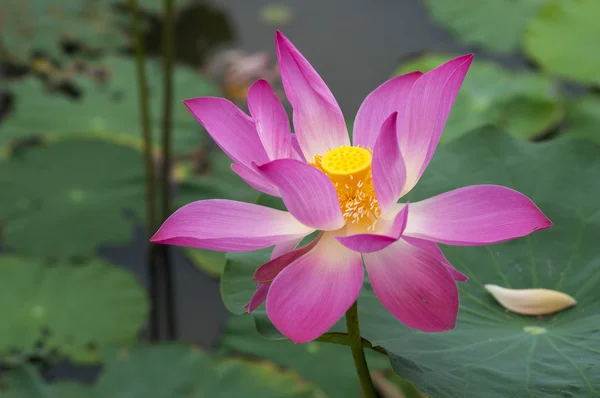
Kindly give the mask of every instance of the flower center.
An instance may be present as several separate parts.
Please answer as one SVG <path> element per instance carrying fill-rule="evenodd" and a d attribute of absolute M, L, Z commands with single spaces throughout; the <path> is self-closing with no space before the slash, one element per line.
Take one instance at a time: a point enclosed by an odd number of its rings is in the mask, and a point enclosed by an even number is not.
<path fill-rule="evenodd" d="M 370 149 L 356 146 L 342 146 L 329 151 L 323 156 L 317 155 L 310 164 L 324 172 L 332 181 L 337 192 L 344 218 L 349 224 L 358 224 L 362 227 L 372 229 L 381 212 L 375 194 L 372 181 L 372 154 Z"/>

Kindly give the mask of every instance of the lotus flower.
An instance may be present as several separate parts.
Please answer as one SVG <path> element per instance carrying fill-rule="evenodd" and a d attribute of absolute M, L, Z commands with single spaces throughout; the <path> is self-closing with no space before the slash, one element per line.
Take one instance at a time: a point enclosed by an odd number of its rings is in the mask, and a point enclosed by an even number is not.
<path fill-rule="evenodd" d="M 284 90 L 293 110 L 294 135 L 283 107 L 266 81 L 258 81 L 250 88 L 248 99 L 249 116 L 225 99 L 204 97 L 183 101 L 219 146 L 233 160 L 232 170 L 255 189 L 270 195 L 281 197 L 288 212 L 252 204 L 220 199 L 198 201 L 182 207 L 168 218 L 153 238 L 152 242 L 230 252 L 250 251 L 274 246 L 270 261 L 258 268 L 254 276 L 259 285 L 247 308 L 250 312 L 266 299 L 266 311 L 273 324 L 296 344 L 313 340 L 331 328 L 356 300 L 363 284 L 363 260 L 375 295 L 393 315 L 408 327 L 427 332 L 441 332 L 455 327 L 459 304 L 456 282 L 468 279 L 446 260 L 437 243 L 462 246 L 490 244 L 524 236 L 534 231 L 549 227 L 551 223 L 529 198 L 509 188 L 492 185 L 467 186 L 415 203 L 398 202 L 418 181 L 433 155 L 454 101 L 472 60 L 472 54 L 455 58 L 427 73 L 415 72 L 392 78 L 377 88 L 365 98 L 355 118 L 353 140 L 351 145 L 342 113 L 332 93 L 308 61 L 284 35 L 277 31 L 276 39 L 277 53 Z M 319 230 L 317 237 L 307 245 L 297 248 L 302 239 Z"/>

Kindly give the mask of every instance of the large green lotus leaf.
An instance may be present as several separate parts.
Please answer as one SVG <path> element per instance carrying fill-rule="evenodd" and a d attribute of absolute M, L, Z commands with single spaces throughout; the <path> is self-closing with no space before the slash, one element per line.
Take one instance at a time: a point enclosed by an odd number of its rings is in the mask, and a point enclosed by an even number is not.
<path fill-rule="evenodd" d="M 231 398 L 245 397 L 252 398 L 300 398 L 314 397 L 315 392 L 313 387 L 300 380 L 296 373 L 284 372 L 269 364 L 242 361 L 237 359 L 214 360 L 204 353 L 200 351 L 181 344 L 164 344 L 146 347 L 139 345 L 127 350 L 114 351 L 105 356 L 105 369 L 93 389 L 93 397 L 162 398 L 201 398 L 208 397 Z"/>
<path fill-rule="evenodd" d="M 524 44 L 527 55 L 534 59 L 546 71 L 552 74 L 584 84 L 600 84 L 600 53 L 594 50 L 597 46 L 597 39 L 600 35 L 600 26 L 597 21 L 600 14 L 600 3 L 596 0 L 573 0 L 569 1 L 553 0 L 547 4 L 530 24 L 527 31 Z"/>
<path fill-rule="evenodd" d="M 311 342 L 307 344 L 295 344 L 288 340 L 268 340 L 261 336 L 255 328 L 252 316 L 246 315 L 236 315 L 231 318 L 219 345 L 221 352 L 228 354 L 238 353 L 267 359 L 285 368 L 293 369 L 304 379 L 312 383 L 325 393 L 328 398 L 357 398 L 361 396 L 350 348 L 345 346 L 337 345 L 321 342 Z M 375 370 L 389 368 L 389 360 L 385 355 L 372 351 L 367 353 L 370 369 Z"/>
<path fill-rule="evenodd" d="M 567 105 L 566 120 L 567 124 L 566 133 L 575 136 L 592 140 L 600 144 L 600 96 L 592 94 L 580 98 L 571 100 Z"/>
<path fill-rule="evenodd" d="M 487 1 L 473 0 L 450 1 L 446 0 L 423 0 L 430 14 L 435 21 L 449 30 L 465 43 L 478 46 L 501 53 L 507 53 L 517 50 L 522 40 L 527 25 L 539 9 L 547 0 L 491 0 Z"/>
<path fill-rule="evenodd" d="M 109 57 L 102 60 L 96 67 L 104 67 L 108 75 L 107 83 L 100 83 L 87 75 L 78 76 L 73 81 L 81 92 L 80 98 L 74 99 L 48 92 L 37 78 L 31 77 L 12 82 L 8 87 L 17 98 L 15 109 L 0 125 L 0 148 L 15 140 L 38 135 L 100 135 L 131 142 L 141 145 L 141 129 L 135 64 L 133 58 L 117 57 Z M 182 102 L 183 99 L 201 96 L 218 95 L 217 89 L 197 72 L 185 67 L 174 68 L 173 118 L 172 142 L 175 153 L 189 153 L 202 144 L 205 136 L 201 127 Z M 154 143 L 159 144 L 162 115 L 162 74 L 160 64 L 155 61 L 148 61 L 146 67 L 151 108 L 150 112 Z"/>
<path fill-rule="evenodd" d="M 474 129 L 488 125 L 494 125 L 521 139 L 530 139 L 542 134 L 561 119 L 563 113 L 557 89 L 551 80 L 539 75 L 523 71 L 509 71 L 492 62 L 475 60 L 472 65 L 464 81 L 447 122 L 441 142 L 447 143 Z M 452 58 L 452 56 L 428 55 L 407 62 L 396 71 L 397 75 L 416 70 L 428 71 Z"/>
<path fill-rule="evenodd" d="M 193 172 L 184 178 L 180 184 L 177 200 L 177 206 L 180 207 L 195 201 L 211 199 L 226 199 L 252 203 L 256 201 L 259 193 L 248 185 L 231 170 L 232 160 L 217 148 L 215 148 L 206 155 L 204 168 L 199 174 Z M 216 277 L 220 276 L 225 264 L 225 253 L 193 248 L 183 248 L 188 257 L 196 266 L 209 275 Z"/>
<path fill-rule="evenodd" d="M 2 374 L 2 379 L 3 389 L 0 393 L 0 398 L 79 398 L 88 397 L 88 388 L 81 384 L 74 382 L 58 382 L 50 384 L 43 380 L 35 368 L 30 364 Z"/>
<path fill-rule="evenodd" d="M 0 256 L 0 291 L 3 297 L 0 301 L 0 312 L 4 324 L 0 331 L 0 356 L 4 362 L 16 362 L 28 355 L 48 356 L 56 350 L 59 356 L 65 355 L 78 362 L 98 361 L 98 347 L 106 344 L 126 343 L 134 339 L 146 320 L 148 305 L 145 293 L 133 276 L 126 271 L 98 260 L 79 265 L 49 265 L 16 257 Z"/>
<path fill-rule="evenodd" d="M 61 40 L 66 39 L 75 40 L 93 48 L 114 49 L 128 43 L 127 36 L 118 28 L 119 16 L 111 7 L 115 0 L 84 0 L 80 1 L 62 0 L 29 0 L 25 1 L 13 0 L 6 0 L 0 6 L 2 12 L 3 40 L 7 51 L 19 60 L 27 60 L 34 51 L 40 51 L 53 57 L 59 57 L 63 55 L 61 47 Z"/>
<path fill-rule="evenodd" d="M 127 210 L 144 209 L 144 174 L 140 152 L 132 148 L 94 139 L 76 139 L 56 142 L 49 145 L 26 149 L 7 159 L 0 161 L 0 218 L 3 224 L 3 241 L 7 248 L 33 255 L 42 255 L 56 257 L 83 256 L 92 254 L 101 245 L 128 243 L 133 234 L 134 218 L 126 214 Z"/>
<path fill-rule="evenodd" d="M 367 291 L 360 300 L 363 337 L 389 351 L 395 370 L 424 392 L 435 398 L 476 397 L 496 398 L 515 397 L 593 397 L 600 395 L 600 306 L 600 283 L 598 239 L 600 235 L 600 208 L 598 204 L 600 165 L 600 147 L 584 141 L 561 138 L 542 144 L 523 143 L 493 131 L 479 131 L 439 149 L 420 182 L 407 199 L 412 202 L 463 186 L 475 184 L 500 184 L 516 189 L 531 197 L 553 222 L 552 228 L 510 242 L 482 247 L 443 247 L 445 254 L 456 267 L 470 277 L 469 281 L 459 284 L 461 303 L 457 327 L 452 331 L 435 335 L 409 330 L 388 314 L 375 297 Z M 518 315 L 507 311 L 486 292 L 483 284 L 494 284 L 511 288 L 548 288 L 568 293 L 579 302 L 574 308 L 552 315 L 536 317 Z"/>
<path fill-rule="evenodd" d="M 30 367 L 22 368 L 4 374 L 2 379 L 5 389 L 0 395 L 3 398 L 170 398 L 304 398 L 313 398 L 317 396 L 315 388 L 302 380 L 293 372 L 282 371 L 269 363 L 250 362 L 237 359 L 228 359 L 217 361 L 200 351 L 181 344 L 172 343 L 152 346 L 138 345 L 128 349 L 110 350 L 104 356 L 104 369 L 94 386 L 83 386 L 73 383 L 61 382 L 50 384 L 41 379 L 37 372 Z"/>

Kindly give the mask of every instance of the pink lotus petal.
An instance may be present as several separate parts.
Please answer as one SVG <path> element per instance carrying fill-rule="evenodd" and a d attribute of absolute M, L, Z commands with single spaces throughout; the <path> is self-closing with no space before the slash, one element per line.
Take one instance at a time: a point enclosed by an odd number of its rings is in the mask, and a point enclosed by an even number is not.
<path fill-rule="evenodd" d="M 231 166 L 232 171 L 234 172 L 241 178 L 250 186 L 255 189 L 259 191 L 267 194 L 273 196 L 279 197 L 279 191 L 268 179 L 249 168 L 245 166 L 239 164 L 233 163 Z"/>
<path fill-rule="evenodd" d="M 179 209 L 166 220 L 150 241 L 157 243 L 193 247 L 219 251 L 236 252 L 250 251 L 268 247 L 283 242 L 302 237 L 312 233 L 313 229 L 306 226 L 297 221 L 290 213 L 258 205 L 221 199 L 193 202 Z"/>
<path fill-rule="evenodd" d="M 283 86 L 287 97 L 293 108 L 293 118 L 294 128 L 304 155 L 307 160 L 311 160 L 317 154 L 324 154 L 330 149 L 350 144 L 346 126 L 343 115 L 336 100 L 322 79 L 306 59 L 284 35 L 278 31 L 276 35 L 276 41 L 277 53 Z"/>
<path fill-rule="evenodd" d="M 258 306 L 264 302 L 267 296 L 269 289 L 270 285 L 264 284 L 259 283 L 255 292 L 249 302 L 245 307 L 246 311 L 250 313 L 255 310 Z"/>
<path fill-rule="evenodd" d="M 263 80 L 257 80 L 250 88 L 248 94 L 248 107 L 256 126 L 257 133 L 270 160 L 285 158 L 289 158 L 291 154 L 291 131 L 289 121 L 284 108 L 280 101 L 267 81 Z"/>
<path fill-rule="evenodd" d="M 278 188 L 278 189 L 288 210 L 302 223 L 320 230 L 335 230 L 341 228 L 344 224 L 344 219 L 342 214 L 338 197 L 333 184 L 326 175 L 314 167 L 297 160 L 285 159 L 272 161 L 257 168 Z"/>
<path fill-rule="evenodd" d="M 307 253 L 314 248 L 321 238 L 322 234 L 320 234 L 310 243 L 300 248 L 283 254 L 260 266 L 254 273 L 253 280 L 260 283 L 271 283 L 279 273 L 288 265 Z"/>
<path fill-rule="evenodd" d="M 369 253 L 381 250 L 397 241 L 401 236 L 407 224 L 408 214 L 408 204 L 406 204 L 397 214 L 389 227 L 384 234 L 358 234 L 346 236 L 337 236 L 336 240 L 351 250 L 362 253 Z M 382 223 L 386 221 L 379 218 L 378 223 Z"/>
<path fill-rule="evenodd" d="M 271 254 L 270 259 L 272 260 L 282 255 L 294 250 L 304 237 L 300 238 L 298 238 L 283 242 L 276 245 L 275 246 Z"/>
<path fill-rule="evenodd" d="M 269 159 L 261 142 L 252 119 L 238 108 L 231 102 L 223 98 L 201 97 L 184 100 L 185 104 L 193 114 L 198 121 L 207 131 L 220 148 L 235 162 L 250 167 L 253 162 L 260 164 L 266 163 Z"/>
<path fill-rule="evenodd" d="M 322 238 L 315 248 L 283 269 L 271 284 L 266 301 L 267 314 L 278 330 L 295 343 L 304 343 L 315 339 L 330 329 L 343 315 L 358 297 L 362 286 L 364 272 L 360 254 L 346 249 L 328 234 Z"/>
<path fill-rule="evenodd" d="M 265 301 L 270 286 L 271 280 L 267 281 L 269 282 L 263 283 L 258 283 L 257 288 L 254 294 L 249 302 L 245 307 L 246 311 L 249 313 L 253 311 L 261 304 Z M 276 245 L 271 255 L 271 259 L 273 260 L 292 251 L 300 242 L 302 238 L 292 240 L 281 243 Z M 287 265 L 286 263 L 277 273 Z M 274 275 L 273 280 L 276 275 Z"/>
<path fill-rule="evenodd" d="M 354 122 L 353 135 L 353 145 L 374 148 L 376 142 L 383 123 L 392 113 L 397 112 L 400 120 L 404 119 L 408 95 L 415 81 L 422 75 L 422 72 L 417 71 L 392 78 L 381 85 L 368 95 L 361 105 L 358 111 Z"/>
<path fill-rule="evenodd" d="M 447 259 L 444 255 L 442 251 L 439 247 L 435 242 L 431 241 L 404 236 L 403 239 L 412 245 L 425 250 L 436 257 L 439 261 L 443 263 L 452 276 L 454 280 L 463 282 L 468 280 L 468 277 L 463 274 L 454 268 L 454 267 Z"/>
<path fill-rule="evenodd" d="M 304 162 L 306 162 L 306 159 L 303 154 L 298 141 L 296 134 L 292 134 L 291 137 L 292 154 L 292 158 L 295 158 Z"/>
<path fill-rule="evenodd" d="M 527 235 L 535 231 L 550 227 L 552 223 L 528 197 L 512 189 L 494 185 L 479 185 L 465 187 L 444 193 L 420 202 L 411 204 L 411 214 L 405 231 L 405 235 L 447 244 L 462 246 L 480 245 L 496 243 Z"/>
<path fill-rule="evenodd" d="M 406 164 L 407 174 L 406 191 L 412 189 L 420 177 L 430 160 L 437 146 L 447 119 L 457 94 L 472 61 L 473 55 L 469 54 L 449 61 L 423 75 L 416 81 L 411 90 L 407 102 L 405 118 L 401 120 L 399 133 L 400 147 Z"/>
<path fill-rule="evenodd" d="M 406 167 L 399 147 L 396 128 L 397 124 L 397 111 L 386 119 L 381 127 L 381 131 L 374 147 L 372 168 L 374 188 L 379 205 L 383 214 L 385 214 L 395 205 L 402 194 L 406 179 Z"/>
<path fill-rule="evenodd" d="M 400 240 L 380 251 L 363 255 L 373 290 L 384 306 L 398 319 L 408 327 L 426 332 L 439 332 L 453 329 L 455 325 L 459 306 L 458 289 L 452 277 L 444 265 L 433 255 L 427 251 L 411 245 L 404 240 Z"/>

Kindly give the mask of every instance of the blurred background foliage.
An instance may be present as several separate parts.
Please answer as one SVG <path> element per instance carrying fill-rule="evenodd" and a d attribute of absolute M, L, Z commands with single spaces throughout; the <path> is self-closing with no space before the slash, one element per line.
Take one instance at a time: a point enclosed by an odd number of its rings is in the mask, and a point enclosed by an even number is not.
<path fill-rule="evenodd" d="M 351 129 L 353 116 L 365 94 L 389 77 L 417 69 L 427 71 L 461 52 L 477 53 L 446 126 L 439 152 L 410 201 L 468 184 L 491 183 L 507 185 L 530 195 L 554 222 L 553 228 L 523 239 L 487 248 L 444 248 L 445 255 L 472 280 L 460 285 L 462 305 L 457 330 L 435 335 L 410 332 L 380 308 L 367 282 L 360 302 L 363 336 L 389 353 L 369 352 L 368 360 L 382 398 L 421 397 L 415 386 L 432 397 L 590 397 L 600 395 L 599 255 L 600 213 L 597 197 L 600 192 L 600 54 L 597 50 L 599 0 L 406 0 L 385 4 L 362 1 L 291 1 L 269 2 L 176 0 L 175 56 L 172 135 L 174 156 L 170 181 L 175 206 L 214 197 L 280 206 L 280 202 L 253 191 L 231 172 L 230 163 L 182 104 L 181 99 L 200 96 L 225 96 L 244 108 L 247 89 L 258 77 L 270 81 L 282 97 L 272 39 L 275 28 L 283 29 L 314 64 L 339 98 Z M 231 255 L 202 250 L 176 248 L 175 264 L 178 341 L 147 344 L 148 315 L 153 303 L 147 289 L 144 174 L 129 8 L 120 0 L 4 0 L 0 5 L 0 315 L 0 397 L 132 397 L 156 398 L 187 397 L 360 397 L 349 348 L 317 341 L 299 346 L 281 339 L 260 308 L 250 317 L 242 310 L 253 290 L 252 273 L 267 257 L 266 251 Z M 485 282 L 518 288 L 543 287 L 566 291 L 580 302 L 573 310 L 537 319 L 507 313 L 483 291 Z M 140 3 L 146 49 L 152 125 L 156 132 L 161 122 L 162 91 L 160 61 L 163 0 L 144 0 Z M 152 152 L 156 167 L 162 163 L 157 139 Z M 343 320 L 333 330 L 344 332 Z"/>

